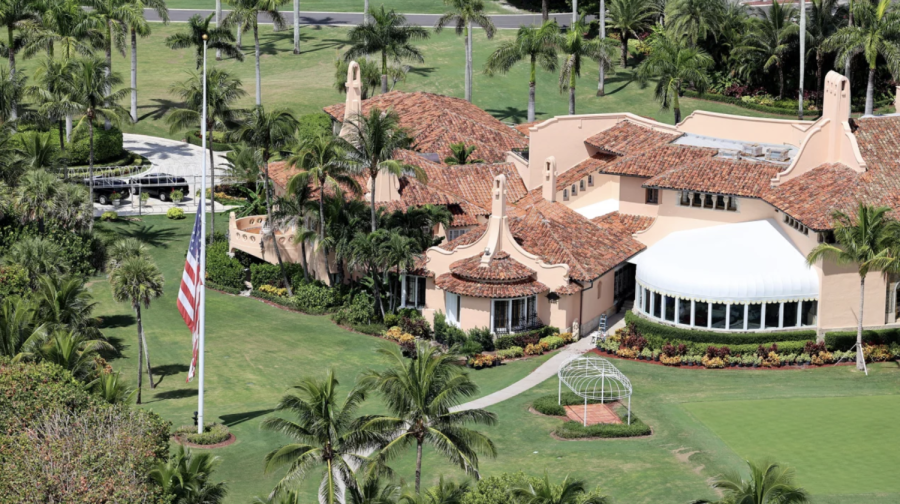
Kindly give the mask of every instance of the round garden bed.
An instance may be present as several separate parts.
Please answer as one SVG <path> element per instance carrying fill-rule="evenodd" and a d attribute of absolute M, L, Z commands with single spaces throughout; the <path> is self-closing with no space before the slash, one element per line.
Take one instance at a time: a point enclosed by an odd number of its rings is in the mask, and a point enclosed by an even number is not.
<path fill-rule="evenodd" d="M 213 449 L 228 446 L 236 442 L 236 437 L 228 430 L 227 426 L 216 423 L 206 423 L 204 427 L 204 433 L 196 433 L 197 427 L 192 425 L 183 426 L 175 430 L 172 437 L 178 443 L 191 448 L 204 449 Z"/>

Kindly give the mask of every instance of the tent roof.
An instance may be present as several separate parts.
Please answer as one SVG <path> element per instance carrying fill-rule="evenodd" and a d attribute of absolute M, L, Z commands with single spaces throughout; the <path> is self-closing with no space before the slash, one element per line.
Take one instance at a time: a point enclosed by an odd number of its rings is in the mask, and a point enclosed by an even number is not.
<path fill-rule="evenodd" d="M 694 300 L 714 302 L 749 302 L 754 303 L 817 299 L 819 294 L 818 273 L 806 264 L 806 260 L 773 219 L 762 220 L 674 232 L 629 261 L 637 265 L 637 281 L 652 291 Z"/>

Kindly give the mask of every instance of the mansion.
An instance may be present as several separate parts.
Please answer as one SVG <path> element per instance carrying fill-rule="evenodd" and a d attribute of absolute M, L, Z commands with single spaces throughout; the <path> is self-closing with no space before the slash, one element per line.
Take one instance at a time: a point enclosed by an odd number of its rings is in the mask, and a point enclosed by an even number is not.
<path fill-rule="evenodd" d="M 805 328 L 819 331 L 856 328 L 860 283 L 856 268 L 825 262 L 807 266 L 806 255 L 819 243 L 833 241 L 832 211 L 854 212 L 858 202 L 900 208 L 900 114 L 851 119 L 849 81 L 832 71 L 826 77 L 823 113 L 816 121 L 755 118 L 696 111 L 674 126 L 626 113 L 571 115 L 510 127 L 465 100 L 427 93 L 394 91 L 363 100 L 355 62 L 348 72 L 346 103 L 325 108 L 339 129 L 372 107 L 394 110 L 415 140 L 415 151 L 401 151 L 396 158 L 423 169 L 427 183 L 408 177 L 378 176 L 376 184 L 359 180 L 390 211 L 428 204 L 445 206 L 453 216 L 450 227 L 435 230 L 445 241 L 429 249 L 403 277 L 402 298 L 406 307 L 416 307 L 431 321 L 438 310 L 460 328 L 490 327 L 495 334 L 520 332 L 542 324 L 570 330 L 576 323 L 583 334 L 596 328 L 602 316 L 628 308 L 658 322 L 686 328 L 738 332 L 775 331 Z M 898 279 L 873 272 L 866 278 L 866 328 L 896 323 Z M 275 254 L 259 248 L 264 216 L 232 218 L 229 227 L 231 247 L 274 262 Z M 442 164 L 452 142 L 470 145 L 485 163 L 453 166 Z M 283 259 L 301 261 L 290 229 L 275 233 Z M 296 169 L 272 162 L 269 176 L 282 191 Z M 307 246 L 309 265 L 324 279 L 328 258 Z"/>

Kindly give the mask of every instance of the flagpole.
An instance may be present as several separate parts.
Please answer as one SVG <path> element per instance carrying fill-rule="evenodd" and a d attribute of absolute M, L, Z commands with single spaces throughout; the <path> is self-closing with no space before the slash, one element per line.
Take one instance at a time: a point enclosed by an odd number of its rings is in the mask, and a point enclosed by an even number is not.
<path fill-rule="evenodd" d="M 198 390 L 198 433 L 202 435 L 204 428 L 204 367 L 205 345 L 205 300 L 206 248 L 207 236 L 205 208 L 206 190 L 206 178 L 207 166 L 205 153 L 207 147 L 206 143 L 207 87 L 206 57 L 207 53 L 207 35 L 203 34 L 203 67 L 202 82 L 203 94 L 201 111 L 201 131 L 202 147 L 201 156 L 202 162 L 201 185 L 200 206 L 198 210 L 202 214 L 199 265 L 200 270 L 199 279 L 200 283 L 199 326 L 198 373 L 199 377 Z"/>

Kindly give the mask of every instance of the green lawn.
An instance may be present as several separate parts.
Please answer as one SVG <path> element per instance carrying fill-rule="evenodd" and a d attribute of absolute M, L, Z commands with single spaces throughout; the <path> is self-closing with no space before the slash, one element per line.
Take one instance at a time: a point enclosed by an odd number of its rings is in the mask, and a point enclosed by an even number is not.
<path fill-rule="evenodd" d="M 302 55 L 292 55 L 292 30 L 274 33 L 269 25 L 261 29 L 262 62 L 262 101 L 268 107 L 286 107 L 298 114 L 322 111 L 322 107 L 343 101 L 344 97 L 334 89 L 334 63 L 345 50 L 346 28 L 302 28 Z M 125 126 L 125 131 L 174 138 L 183 138 L 182 132 L 170 133 L 163 120 L 169 109 L 179 105 L 169 90 L 172 84 L 185 79 L 195 69 L 193 53 L 187 50 L 172 51 L 164 45 L 165 37 L 184 28 L 179 24 L 152 24 L 153 35 L 139 41 L 138 61 L 139 123 Z M 505 122 L 525 122 L 528 88 L 528 68 L 526 63 L 516 67 L 507 75 L 487 77 L 480 70 L 488 56 L 500 42 L 515 36 L 512 31 L 499 31 L 492 40 L 486 40 L 483 31 L 476 31 L 474 49 L 476 72 L 474 80 L 474 103 Z M 398 84 L 397 89 L 409 91 L 426 91 L 462 97 L 463 93 L 464 55 L 463 39 L 450 30 L 434 36 L 420 44 L 426 62 L 412 66 L 406 82 Z M 674 117 L 672 111 L 662 111 L 653 99 L 652 87 L 642 89 L 633 80 L 632 69 L 620 70 L 608 79 L 606 97 L 596 97 L 597 68 L 592 64 L 586 66 L 577 88 L 577 113 L 588 113 L 628 111 L 672 123 Z M 567 95 L 559 94 L 556 74 L 539 70 L 537 86 L 537 110 L 539 119 L 567 113 Z M 255 87 L 252 36 L 244 38 L 246 57 L 243 63 L 210 59 L 210 63 L 227 69 L 242 80 L 247 96 L 239 106 L 253 106 Z M 691 99 L 682 99 L 684 117 L 697 108 L 718 112 L 758 116 L 762 114 L 731 105 Z M 129 59 L 114 54 L 113 67 L 127 83 L 129 79 Z M 30 76 L 38 62 L 37 58 L 19 61 L 19 69 Z"/>
<path fill-rule="evenodd" d="M 383 2 L 372 0 L 370 4 L 370 9 L 375 9 L 383 4 L 386 9 L 394 9 L 405 14 L 414 13 L 444 13 L 448 7 L 440 0 L 387 0 Z M 362 12 L 364 8 L 364 0 L 300 0 L 300 11 L 305 12 Z M 215 6 L 215 0 L 167 0 L 166 5 L 171 9 L 206 9 L 213 10 Z M 485 13 L 516 13 L 515 9 L 505 8 L 496 0 L 485 0 Z M 281 10 L 289 11 L 293 10 L 293 2 L 287 1 Z M 222 9 L 229 9 L 227 3 L 223 0 Z"/>
<path fill-rule="evenodd" d="M 899 464 L 897 430 L 892 423 L 900 408 L 900 369 L 894 364 L 871 365 L 869 378 L 847 366 L 802 371 L 696 370 L 666 368 L 639 362 L 615 361 L 634 384 L 633 410 L 655 430 L 652 437 L 632 440 L 556 441 L 548 435 L 558 420 L 533 415 L 526 410 L 535 398 L 558 391 L 554 378 L 523 394 L 489 409 L 498 414 L 499 424 L 486 430 L 499 449 L 499 458 L 481 462 L 483 475 L 518 470 L 560 478 L 567 474 L 600 486 L 621 504 L 680 502 L 716 496 L 707 486 L 708 477 L 742 466 L 742 458 L 770 456 L 797 467 L 801 483 L 816 494 L 816 503 L 893 503 L 900 500 L 900 486 L 888 472 Z M 333 367 L 342 383 L 349 386 L 361 370 L 383 365 L 375 351 L 382 340 L 341 330 L 326 317 L 306 316 L 274 308 L 252 299 L 210 293 L 207 306 L 207 419 L 229 423 L 239 442 L 216 452 L 224 461 L 218 473 L 230 485 L 229 503 L 243 503 L 270 490 L 278 475 L 264 475 L 261 464 L 266 453 L 286 441 L 282 436 L 259 430 L 259 423 L 269 414 L 283 392 L 301 376 L 318 376 Z M 143 313 L 154 368 L 162 379 L 155 391 L 145 390 L 145 405 L 177 425 L 187 423 L 196 407 L 196 383 L 184 383 L 191 340 L 175 307 L 175 296 L 192 219 L 175 221 L 153 216 L 137 222 L 98 225 L 103 232 L 140 237 L 153 245 L 152 253 L 167 279 L 166 295 Z M 133 380 L 136 365 L 134 317 L 127 305 L 113 303 L 105 279 L 97 277 L 92 286 L 106 335 L 123 345 L 122 356 L 111 363 Z M 498 368 L 470 372 L 486 395 L 529 374 L 543 359 L 519 361 Z M 426 484 L 434 483 L 440 475 L 459 479 L 462 474 L 426 450 L 424 472 Z M 393 464 L 404 482 L 412 480 L 413 453 Z M 365 404 L 364 413 L 384 411 L 377 395 Z M 311 500 L 316 488 L 314 480 L 302 487 Z M 217 227 L 223 229 L 227 219 L 220 218 Z"/>
<path fill-rule="evenodd" d="M 900 493 L 900 481 L 894 476 L 900 450 L 900 434 L 884 429 L 900 417 L 900 395 L 876 396 L 757 400 L 688 403 L 684 408 L 725 441 L 730 448 L 743 457 L 760 459 L 768 456 L 796 468 L 800 483 L 818 494 Z"/>

